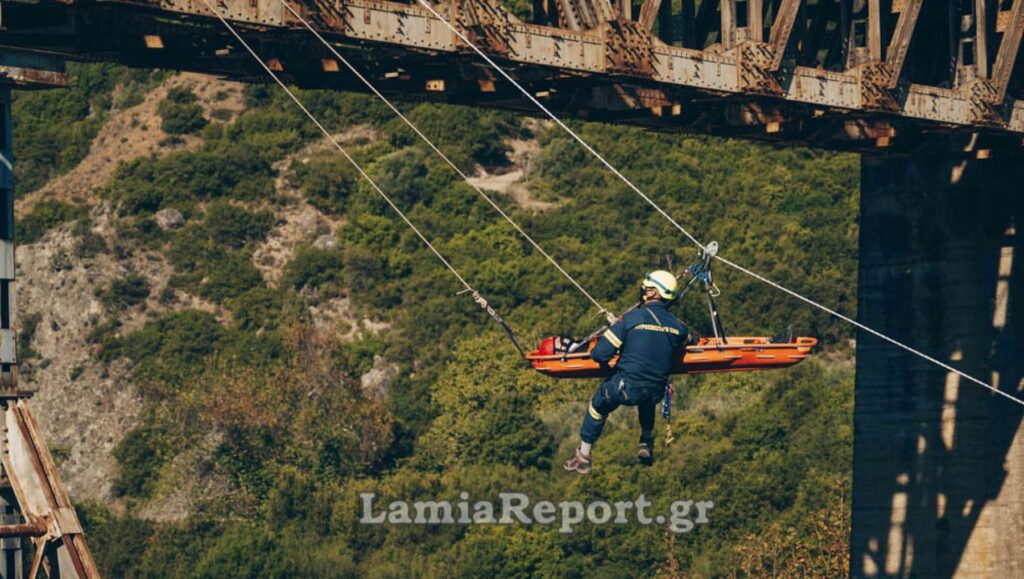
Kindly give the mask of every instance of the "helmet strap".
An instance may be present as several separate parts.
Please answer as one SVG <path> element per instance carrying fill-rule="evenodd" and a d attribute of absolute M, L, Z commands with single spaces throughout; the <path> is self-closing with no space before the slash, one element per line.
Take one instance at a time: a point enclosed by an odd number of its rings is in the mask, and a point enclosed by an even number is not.
<path fill-rule="evenodd" d="M 641 286 L 640 296 L 641 300 L 645 303 L 650 301 L 663 300 L 660 294 L 656 288 L 648 286 Z"/>

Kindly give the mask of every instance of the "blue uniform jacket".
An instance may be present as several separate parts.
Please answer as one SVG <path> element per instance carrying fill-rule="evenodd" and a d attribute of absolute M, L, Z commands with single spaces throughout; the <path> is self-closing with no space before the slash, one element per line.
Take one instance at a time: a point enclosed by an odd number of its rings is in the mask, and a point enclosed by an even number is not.
<path fill-rule="evenodd" d="M 625 375 L 626 379 L 638 385 L 663 386 L 667 383 L 671 368 L 681 354 L 687 340 L 687 328 L 667 308 L 663 302 L 655 301 L 627 313 L 606 331 L 591 351 L 591 357 L 605 367 L 617 351 L 621 351 L 616 367 L 617 372 Z"/>

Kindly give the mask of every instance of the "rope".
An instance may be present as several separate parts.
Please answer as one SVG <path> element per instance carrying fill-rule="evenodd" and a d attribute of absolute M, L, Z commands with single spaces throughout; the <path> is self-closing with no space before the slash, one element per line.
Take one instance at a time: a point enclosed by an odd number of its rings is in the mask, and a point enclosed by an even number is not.
<path fill-rule="evenodd" d="M 425 0 L 417 1 L 493 68 L 521 92 L 550 118 L 631 189 L 641 197 L 685 236 L 703 250 L 707 249 L 701 242 L 608 161 L 574 131 L 563 122 L 501 67 L 439 13 Z M 804 296 L 726 258 L 716 255 L 715 259 L 751 277 L 802 301 L 838 319 L 854 326 L 961 377 L 985 388 L 1024 407 L 1024 401 L 985 382 L 961 371 L 904 343 L 892 338 L 810 298 Z"/>
<path fill-rule="evenodd" d="M 471 182 L 469 176 L 463 171 L 444 153 L 413 123 L 353 65 L 315 29 L 301 15 L 287 0 L 280 0 L 281 4 L 300 22 L 340 61 L 374 94 L 378 97 L 412 130 L 464 180 L 471 187 L 489 204 L 527 241 L 543 256 L 610 321 L 614 320 L 615 316 L 597 300 L 570 274 L 528 234 L 488 195 L 479 187 Z"/>
<path fill-rule="evenodd" d="M 317 127 L 345 158 L 370 185 L 376 192 L 415 233 L 419 238 L 465 288 L 465 292 L 471 293 L 475 301 L 493 317 L 499 318 L 496 313 L 490 314 L 494 310 L 489 308 L 477 290 L 471 286 L 441 253 L 407 217 L 403 212 L 354 159 L 338 141 L 283 82 L 269 67 L 240 35 L 234 27 L 223 17 L 210 0 L 203 0 L 204 4 L 238 41 L 253 58 L 284 91 L 289 97 Z M 503 321 L 499 319 L 500 323 L 508 330 Z"/>

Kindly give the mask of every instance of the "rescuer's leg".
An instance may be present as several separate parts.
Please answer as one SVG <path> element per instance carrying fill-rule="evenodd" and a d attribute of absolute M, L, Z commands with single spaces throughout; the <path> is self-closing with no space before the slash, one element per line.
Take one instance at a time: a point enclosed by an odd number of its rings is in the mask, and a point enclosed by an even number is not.
<path fill-rule="evenodd" d="M 638 447 L 638 459 L 640 463 L 646 466 L 651 466 L 653 463 L 654 447 L 654 430 L 655 414 L 657 402 L 645 401 L 637 405 L 641 432 Z"/>
<path fill-rule="evenodd" d="M 564 468 L 569 471 L 587 475 L 591 470 L 590 453 L 592 446 L 600 436 L 608 415 L 624 402 L 622 397 L 623 383 L 621 378 L 614 376 L 601 384 L 594 395 L 584 417 L 580 432 L 581 443 L 572 457 L 564 464 Z"/>

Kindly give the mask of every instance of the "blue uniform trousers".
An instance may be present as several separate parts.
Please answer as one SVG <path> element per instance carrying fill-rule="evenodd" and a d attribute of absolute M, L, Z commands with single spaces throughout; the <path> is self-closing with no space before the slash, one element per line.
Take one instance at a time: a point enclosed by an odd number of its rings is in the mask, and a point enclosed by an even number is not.
<path fill-rule="evenodd" d="M 608 415 L 620 406 L 637 406 L 641 430 L 640 442 L 653 444 L 653 435 L 656 405 L 664 399 L 665 384 L 632 383 L 620 374 L 615 374 L 599 386 L 584 417 L 580 433 L 582 441 L 592 444 L 598 439 L 602 431 Z"/>

